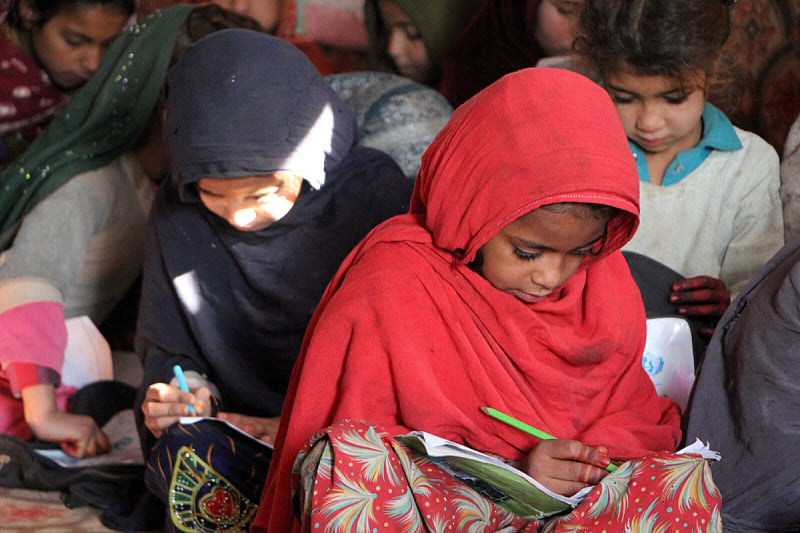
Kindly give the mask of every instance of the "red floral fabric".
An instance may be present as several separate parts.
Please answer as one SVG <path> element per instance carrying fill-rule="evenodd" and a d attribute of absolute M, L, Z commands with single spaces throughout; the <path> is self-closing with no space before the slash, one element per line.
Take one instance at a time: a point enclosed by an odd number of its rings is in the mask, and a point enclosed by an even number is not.
<path fill-rule="evenodd" d="M 294 491 L 298 498 L 303 531 L 348 532 L 352 531 L 423 532 L 467 531 L 471 533 L 496 532 L 512 533 L 519 532 L 565 533 L 572 531 L 640 531 L 682 533 L 721 532 L 720 495 L 713 482 L 706 460 L 697 455 L 663 452 L 627 462 L 597 485 L 570 513 L 539 520 L 526 519 L 515 515 L 463 483 L 432 461 L 399 443 L 384 430 L 364 422 L 343 421 L 317 434 L 298 457 L 293 473 Z"/>

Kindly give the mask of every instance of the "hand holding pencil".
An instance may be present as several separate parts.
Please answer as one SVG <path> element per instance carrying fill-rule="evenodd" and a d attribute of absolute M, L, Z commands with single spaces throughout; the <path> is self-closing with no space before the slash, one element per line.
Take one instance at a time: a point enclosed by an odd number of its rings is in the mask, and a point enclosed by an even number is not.
<path fill-rule="evenodd" d="M 526 456 L 522 467 L 529 475 L 555 492 L 569 496 L 588 486 L 596 484 L 611 471 L 618 468 L 610 462 L 607 448 L 603 446 L 592 447 L 575 440 L 557 438 L 552 435 L 490 407 L 481 407 L 482 412 L 510 426 L 541 439 Z"/>
<path fill-rule="evenodd" d="M 173 370 L 175 377 L 178 381 L 179 387 L 182 391 L 189 393 L 190 391 L 187 383 L 182 369 L 180 365 L 174 365 Z M 188 404 L 187 409 L 189 415 L 195 415 L 195 410 L 193 404 Z"/>
<path fill-rule="evenodd" d="M 151 384 L 147 389 L 141 409 L 144 415 L 144 423 L 154 436 L 159 437 L 165 429 L 185 416 L 212 416 L 212 405 L 211 392 L 207 383 L 195 372 L 185 372 L 176 364 L 173 368 L 173 377 L 169 383 L 161 382 Z"/>

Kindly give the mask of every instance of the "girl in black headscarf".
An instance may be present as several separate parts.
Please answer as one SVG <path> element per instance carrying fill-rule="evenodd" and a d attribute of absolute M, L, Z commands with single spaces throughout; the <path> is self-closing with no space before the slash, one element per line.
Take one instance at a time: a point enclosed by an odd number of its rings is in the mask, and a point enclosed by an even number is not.
<path fill-rule="evenodd" d="M 149 223 L 142 295 L 136 346 L 145 366 L 138 421 L 145 455 L 150 457 L 149 488 L 169 504 L 170 527 L 191 527 L 199 521 L 229 519 L 245 524 L 252 517 L 270 460 L 265 448 L 253 444 L 250 457 L 245 444 L 222 446 L 232 441 L 215 433 L 215 424 L 173 425 L 183 415 L 218 416 L 268 444 L 273 440 L 292 367 L 300 349 L 304 332 L 323 290 L 348 252 L 379 222 L 406 211 L 413 184 L 387 154 L 358 146 L 355 119 L 303 53 L 285 40 L 246 30 L 225 30 L 200 40 L 168 74 L 165 140 L 172 167 L 172 180 L 158 192 Z M 184 368 L 189 392 L 181 391 L 173 374 L 175 364 Z M 194 487 L 176 487 L 176 479 L 196 479 Z M 209 505 L 223 494 L 234 506 Z M 175 494 L 195 493 L 177 504 Z"/>

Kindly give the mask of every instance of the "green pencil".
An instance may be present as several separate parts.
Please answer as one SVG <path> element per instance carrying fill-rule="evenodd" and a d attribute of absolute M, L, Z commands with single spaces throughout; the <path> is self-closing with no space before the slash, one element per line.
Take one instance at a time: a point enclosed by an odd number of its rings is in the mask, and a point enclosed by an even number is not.
<path fill-rule="evenodd" d="M 557 439 L 555 437 L 538 429 L 493 408 L 482 406 L 479 410 L 490 416 L 522 431 L 543 440 Z M 605 469 L 610 472 L 616 471 L 618 467 L 611 462 Z"/>

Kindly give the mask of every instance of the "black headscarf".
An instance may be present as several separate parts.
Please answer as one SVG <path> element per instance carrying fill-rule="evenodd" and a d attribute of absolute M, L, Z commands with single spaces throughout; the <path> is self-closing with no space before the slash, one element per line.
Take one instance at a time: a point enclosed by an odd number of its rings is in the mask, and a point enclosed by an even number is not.
<path fill-rule="evenodd" d="M 205 375 L 219 387 L 223 410 L 261 416 L 278 416 L 293 364 L 299 352 L 304 332 L 323 290 L 348 252 L 379 222 L 407 210 L 413 184 L 390 157 L 379 151 L 355 146 L 357 135 L 354 117 L 306 57 L 290 43 L 265 34 L 239 29 L 219 31 L 195 43 L 167 78 L 167 115 L 164 136 L 172 163 L 173 180 L 158 193 L 150 221 L 136 350 L 146 358 L 144 388 L 154 382 L 169 381 L 174 363 Z M 199 179 L 273 174 L 282 170 L 303 176 L 307 184 L 287 216 L 257 232 L 241 232 L 207 210 L 200 202 L 195 186 Z"/>

